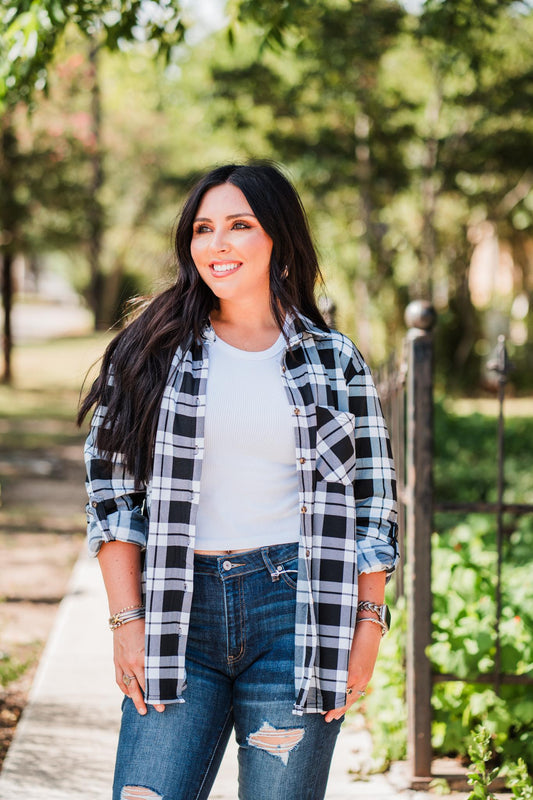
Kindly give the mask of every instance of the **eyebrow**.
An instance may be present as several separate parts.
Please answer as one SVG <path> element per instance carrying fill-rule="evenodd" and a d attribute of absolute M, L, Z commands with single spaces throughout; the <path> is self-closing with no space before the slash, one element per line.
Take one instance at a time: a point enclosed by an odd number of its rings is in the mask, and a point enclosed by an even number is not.
<path fill-rule="evenodd" d="M 226 219 L 229 220 L 244 217 L 246 216 L 255 218 L 254 214 L 250 212 L 242 212 L 242 213 L 226 215 Z M 196 217 L 194 221 L 196 222 L 200 221 L 204 222 L 208 222 L 213 221 L 209 218 L 205 217 Z"/>

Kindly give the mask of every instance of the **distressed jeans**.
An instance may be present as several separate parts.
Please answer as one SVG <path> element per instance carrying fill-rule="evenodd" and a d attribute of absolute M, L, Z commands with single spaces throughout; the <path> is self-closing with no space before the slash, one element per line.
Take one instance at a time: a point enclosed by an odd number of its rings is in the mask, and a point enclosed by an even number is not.
<path fill-rule="evenodd" d="M 294 691 L 294 627 L 298 544 L 285 544 L 224 556 L 195 555 L 194 594 L 186 656 L 187 684 L 183 703 L 167 705 L 161 714 L 149 705 L 146 717 L 138 714 L 130 698 L 125 698 L 115 774 L 113 800 L 207 800 L 233 727 L 238 744 L 239 800 L 321 800 L 324 796 L 333 751 L 341 721 L 325 722 L 322 714 L 293 715 Z"/>

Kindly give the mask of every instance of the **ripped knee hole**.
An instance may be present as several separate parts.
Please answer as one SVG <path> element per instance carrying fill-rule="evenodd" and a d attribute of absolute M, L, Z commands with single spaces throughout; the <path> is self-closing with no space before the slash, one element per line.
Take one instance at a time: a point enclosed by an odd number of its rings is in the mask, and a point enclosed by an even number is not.
<path fill-rule="evenodd" d="M 247 741 L 249 745 L 265 751 L 280 758 L 285 765 L 288 763 L 288 757 L 290 752 L 297 746 L 304 736 L 305 730 L 301 728 L 277 729 L 265 721 L 257 732 L 249 734 Z"/>
<path fill-rule="evenodd" d="M 120 800 L 154 800 L 155 797 L 161 800 L 161 795 L 146 787 L 138 786 L 124 786 L 121 791 Z"/>

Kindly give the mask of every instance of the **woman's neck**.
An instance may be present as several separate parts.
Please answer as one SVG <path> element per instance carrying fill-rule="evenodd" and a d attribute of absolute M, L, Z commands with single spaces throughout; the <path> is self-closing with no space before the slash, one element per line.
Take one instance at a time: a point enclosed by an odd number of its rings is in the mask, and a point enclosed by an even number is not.
<path fill-rule="evenodd" d="M 279 327 L 271 311 L 270 307 L 261 309 L 251 307 L 245 308 L 236 304 L 221 303 L 220 308 L 211 312 L 211 323 L 217 335 L 229 344 L 240 349 L 250 351 L 258 351 L 265 350 L 274 344 L 280 333 Z"/>

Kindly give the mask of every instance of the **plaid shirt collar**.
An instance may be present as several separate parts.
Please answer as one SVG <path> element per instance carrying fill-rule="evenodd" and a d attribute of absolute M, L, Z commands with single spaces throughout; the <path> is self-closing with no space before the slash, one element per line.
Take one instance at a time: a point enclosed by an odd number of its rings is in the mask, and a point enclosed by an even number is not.
<path fill-rule="evenodd" d="M 284 331 L 287 335 L 289 348 L 295 347 L 301 343 L 303 339 L 309 336 L 318 340 L 327 338 L 330 334 L 317 326 L 309 319 L 302 315 L 297 317 L 295 314 L 288 312 L 285 320 Z M 207 322 L 202 332 L 201 337 L 204 341 L 211 342 L 217 338 L 213 327 L 211 323 Z"/>

